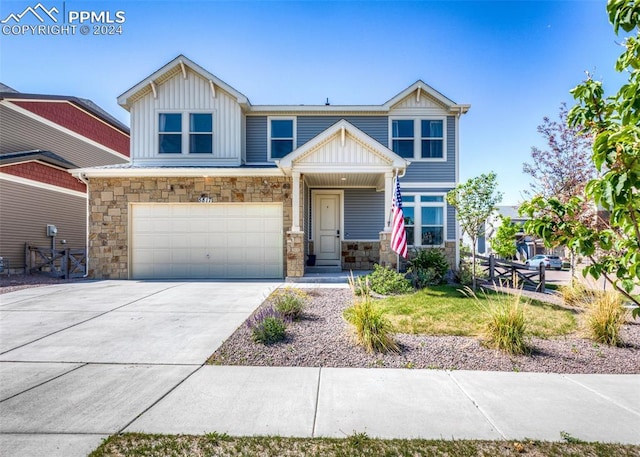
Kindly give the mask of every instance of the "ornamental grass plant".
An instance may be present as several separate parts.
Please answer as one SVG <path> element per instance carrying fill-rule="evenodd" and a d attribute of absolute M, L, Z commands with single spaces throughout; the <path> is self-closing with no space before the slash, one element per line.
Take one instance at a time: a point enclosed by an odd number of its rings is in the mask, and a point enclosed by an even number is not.
<path fill-rule="evenodd" d="M 368 353 L 378 352 L 384 353 L 389 352 L 400 352 L 399 347 L 393 336 L 393 327 L 390 321 L 386 317 L 381 309 L 375 305 L 371 297 L 370 288 L 368 281 L 361 278 L 354 279 L 353 274 L 349 279 L 349 284 L 352 291 L 354 301 L 354 305 L 346 309 L 344 313 L 345 319 L 353 326 L 358 344 L 364 347 Z"/>
<path fill-rule="evenodd" d="M 587 309 L 586 314 L 586 324 L 589 337 L 598 343 L 606 344 L 612 346 L 619 346 L 621 343 L 620 329 L 626 320 L 628 312 L 624 307 L 622 298 L 620 294 L 615 292 L 610 291 L 602 294 L 586 305 Z"/>
<path fill-rule="evenodd" d="M 495 293 L 482 292 L 484 300 L 480 300 L 470 288 L 466 287 L 464 293 L 474 298 L 480 311 L 488 317 L 483 333 L 485 345 L 495 348 L 512 355 L 518 355 L 527 354 L 531 352 L 528 342 L 527 331 L 527 320 L 525 316 L 525 306 L 523 302 L 521 290 L 515 294 L 510 294 L 504 291 L 501 287 L 497 287 Z"/>

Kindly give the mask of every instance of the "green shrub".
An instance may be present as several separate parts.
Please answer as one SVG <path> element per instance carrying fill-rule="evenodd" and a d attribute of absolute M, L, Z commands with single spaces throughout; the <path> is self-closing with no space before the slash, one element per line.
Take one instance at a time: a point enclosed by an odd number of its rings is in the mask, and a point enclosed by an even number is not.
<path fill-rule="evenodd" d="M 259 311 L 247 321 L 247 326 L 251 329 L 253 338 L 255 342 L 267 345 L 279 342 L 285 339 L 286 335 L 286 325 L 284 316 L 272 308 L 266 308 Z"/>
<path fill-rule="evenodd" d="M 467 286 L 471 285 L 472 281 L 472 259 L 462 259 L 458 270 L 454 272 L 454 281 L 462 285 Z M 484 269 L 480 262 L 477 259 L 475 266 L 476 275 L 476 279 L 488 279 L 488 273 Z"/>
<path fill-rule="evenodd" d="M 598 297 L 592 301 L 588 308 L 586 320 L 590 336 L 594 341 L 612 346 L 616 346 L 621 343 L 620 334 L 620 329 L 627 317 L 627 311 L 623 306 L 623 302 L 620 294 L 613 292 L 608 292 Z"/>
<path fill-rule="evenodd" d="M 408 263 L 408 271 L 413 281 L 415 287 L 419 289 L 424 287 L 446 283 L 446 276 L 449 269 L 449 264 L 442 249 L 432 248 L 414 250 L 412 257 Z"/>
<path fill-rule="evenodd" d="M 302 289 L 287 287 L 282 289 L 278 289 L 271 294 L 271 298 L 274 303 L 275 310 L 282 314 L 286 319 L 295 320 L 299 319 L 303 312 L 307 302 L 308 296 Z"/>
<path fill-rule="evenodd" d="M 484 304 L 467 286 L 465 292 L 476 299 L 481 311 L 487 315 L 488 321 L 484 330 L 485 341 L 486 345 L 514 355 L 525 354 L 531 352 L 527 340 L 527 323 L 525 317 L 521 294 L 509 294 L 505 292 L 489 293 L 484 292 L 486 300 Z"/>
<path fill-rule="evenodd" d="M 401 294 L 408 293 L 413 291 L 410 281 L 406 279 L 403 275 L 391 269 L 376 264 L 372 273 L 366 276 L 370 289 L 377 293 L 384 295 Z"/>
<path fill-rule="evenodd" d="M 383 311 L 379 308 L 375 307 L 371 298 L 369 285 L 366 278 L 359 278 L 355 281 L 352 275 L 348 281 L 354 296 L 355 304 L 351 307 L 346 309 L 344 313 L 344 317 L 354 328 L 357 342 L 361 345 L 370 353 L 375 351 L 380 352 L 399 352 L 399 347 L 393 337 L 393 328 L 391 323 L 384 315 Z M 354 292 L 357 290 L 361 291 L 359 295 Z"/>

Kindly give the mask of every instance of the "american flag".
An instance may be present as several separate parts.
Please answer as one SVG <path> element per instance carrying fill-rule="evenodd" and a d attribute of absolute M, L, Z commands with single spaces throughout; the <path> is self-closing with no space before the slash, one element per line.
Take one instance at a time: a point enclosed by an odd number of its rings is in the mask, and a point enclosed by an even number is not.
<path fill-rule="evenodd" d="M 391 249 L 402 257 L 407 259 L 407 243 L 406 232 L 404 222 L 404 216 L 402 206 L 402 200 L 399 180 L 396 176 L 395 183 L 395 189 L 392 201 L 392 222 L 391 245 Z"/>

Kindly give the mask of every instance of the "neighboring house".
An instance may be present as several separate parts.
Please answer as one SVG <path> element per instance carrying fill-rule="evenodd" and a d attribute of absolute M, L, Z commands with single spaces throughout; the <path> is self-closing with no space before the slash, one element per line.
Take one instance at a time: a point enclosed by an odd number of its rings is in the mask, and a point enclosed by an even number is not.
<path fill-rule="evenodd" d="M 547 254 L 564 255 L 564 248 L 552 249 L 546 249 L 542 240 L 538 239 L 524 232 L 524 224 L 531 218 L 519 214 L 519 206 L 498 206 L 496 212 L 489 218 L 485 224 L 485 235 L 478 240 L 478 253 L 485 255 L 493 253 L 491 246 L 491 240 L 495 235 L 502 222 L 502 217 L 510 217 L 511 223 L 516 225 L 521 229 L 516 233 L 514 241 L 517 249 L 516 255 L 518 259 L 523 261 L 538 254 Z"/>
<path fill-rule="evenodd" d="M 182 54 L 119 96 L 118 103 L 131 113 L 131 164 L 75 170 L 72 174 L 88 180 L 91 210 L 89 274 L 96 278 L 275 278 L 303 276 L 310 255 L 315 256 L 315 265 L 343 269 L 371 269 L 374 263 L 396 265 L 396 255 L 390 251 L 390 216 L 394 174 L 400 174 L 410 245 L 444 248 L 452 265 L 456 263 L 458 232 L 454 208 L 447 206 L 444 196 L 458 181 L 459 143 L 459 118 L 470 106 L 457 104 L 419 80 L 382 105 L 352 106 L 314 105 L 252 105 L 247 97 Z"/>
<path fill-rule="evenodd" d="M 85 248 L 87 239 L 87 201 L 86 184 L 67 173 L 69 169 L 129 162 L 129 129 L 90 101 L 74 97 L 20 93 L 0 83 L 0 255 L 13 272 L 23 272 L 25 265 L 25 243 L 47 248 L 51 247 L 52 237 L 47 236 L 47 225 L 57 226 L 56 248 Z"/>

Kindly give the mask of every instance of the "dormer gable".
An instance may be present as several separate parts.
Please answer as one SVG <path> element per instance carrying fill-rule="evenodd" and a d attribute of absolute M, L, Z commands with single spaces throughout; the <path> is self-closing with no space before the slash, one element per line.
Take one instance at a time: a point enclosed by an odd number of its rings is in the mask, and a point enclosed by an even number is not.
<path fill-rule="evenodd" d="M 383 104 L 383 106 L 390 112 L 405 111 L 427 111 L 438 112 L 444 114 L 454 114 L 458 115 L 466 113 L 469 109 L 470 105 L 459 105 L 422 81 L 418 80 Z"/>
<path fill-rule="evenodd" d="M 133 103 L 147 94 L 152 93 L 157 99 L 157 93 L 158 87 L 177 75 L 182 75 L 183 79 L 188 79 L 188 72 L 192 72 L 209 83 L 211 96 L 215 98 L 216 88 L 222 89 L 232 97 L 234 97 L 237 103 L 245 108 L 251 105 L 246 96 L 185 56 L 181 54 L 119 96 L 117 100 L 119 105 L 129 111 Z"/>
<path fill-rule="evenodd" d="M 183 55 L 180 55 L 119 96 L 117 102 L 131 113 L 131 157 L 133 163 L 155 166 L 237 166 L 241 164 L 243 137 L 243 113 L 251 106 L 247 97 Z"/>

